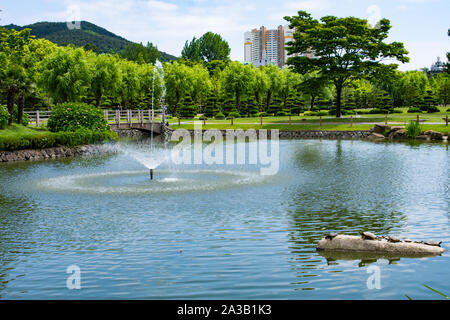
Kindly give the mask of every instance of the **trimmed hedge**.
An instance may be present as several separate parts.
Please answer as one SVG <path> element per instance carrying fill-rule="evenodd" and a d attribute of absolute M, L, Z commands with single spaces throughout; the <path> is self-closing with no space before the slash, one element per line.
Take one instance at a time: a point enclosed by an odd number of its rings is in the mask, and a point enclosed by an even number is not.
<path fill-rule="evenodd" d="M 225 115 L 222 113 L 220 112 L 216 114 L 215 117 L 216 120 L 221 120 L 225 119 Z"/>
<path fill-rule="evenodd" d="M 118 139 L 117 133 L 110 131 L 93 131 L 85 129 L 82 129 L 75 132 L 37 133 L 38 134 L 4 137 L 0 137 L 0 150 L 13 151 L 27 149 L 41 149 L 62 146 L 73 147 L 79 145 L 98 143 L 105 141 L 113 141 Z"/>

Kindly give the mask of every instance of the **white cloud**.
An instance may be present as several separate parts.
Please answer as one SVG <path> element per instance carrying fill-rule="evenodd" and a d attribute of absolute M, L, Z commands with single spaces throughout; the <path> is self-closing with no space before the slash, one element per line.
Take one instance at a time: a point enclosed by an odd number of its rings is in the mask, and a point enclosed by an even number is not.
<path fill-rule="evenodd" d="M 326 0 L 304 0 L 306 1 L 301 1 L 287 2 L 284 6 L 285 8 L 298 11 L 298 10 L 315 11 L 323 10 L 328 9 L 330 5 L 328 1 Z"/>

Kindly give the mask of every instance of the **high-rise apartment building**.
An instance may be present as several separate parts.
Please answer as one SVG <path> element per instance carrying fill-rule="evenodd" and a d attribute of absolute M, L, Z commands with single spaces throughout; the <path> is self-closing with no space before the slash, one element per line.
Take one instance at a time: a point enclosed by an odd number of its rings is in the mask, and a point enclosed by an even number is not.
<path fill-rule="evenodd" d="M 288 58 L 292 56 L 296 56 L 299 54 L 288 55 L 286 49 L 286 45 L 288 42 L 293 40 L 293 34 L 294 30 L 290 29 L 288 25 L 283 26 L 279 25 L 277 29 L 269 30 L 263 26 L 258 29 L 254 29 L 244 33 L 244 61 L 248 63 L 252 63 L 257 67 L 263 65 L 274 64 L 281 68 L 284 66 Z"/>

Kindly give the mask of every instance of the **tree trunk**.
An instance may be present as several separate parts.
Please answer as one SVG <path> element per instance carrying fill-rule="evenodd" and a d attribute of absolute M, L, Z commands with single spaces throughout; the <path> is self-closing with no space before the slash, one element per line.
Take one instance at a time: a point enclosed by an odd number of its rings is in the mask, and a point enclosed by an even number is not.
<path fill-rule="evenodd" d="M 14 104 L 15 100 L 16 92 L 15 88 L 9 88 L 7 94 L 7 105 L 8 111 L 10 115 L 8 123 L 9 127 L 10 126 L 13 124 L 13 120 Z"/>
<path fill-rule="evenodd" d="M 342 85 L 341 83 L 337 83 L 336 85 L 335 83 L 336 91 L 336 117 L 339 118 L 341 117 L 341 101 L 342 89 Z"/>
<path fill-rule="evenodd" d="M 21 94 L 18 99 L 18 116 L 17 120 L 18 124 L 22 124 L 23 113 L 24 111 L 25 98 L 23 94 Z"/>
<path fill-rule="evenodd" d="M 102 93 L 101 89 L 99 89 L 96 94 L 96 106 L 99 107 L 100 107 L 101 102 L 102 98 Z"/>
<path fill-rule="evenodd" d="M 310 109 L 311 111 L 314 107 L 315 100 L 316 96 L 312 95 L 311 94 Z"/>
<path fill-rule="evenodd" d="M 266 107 L 266 111 L 270 110 L 269 109 L 271 96 L 271 91 L 268 91 L 267 96 Z"/>

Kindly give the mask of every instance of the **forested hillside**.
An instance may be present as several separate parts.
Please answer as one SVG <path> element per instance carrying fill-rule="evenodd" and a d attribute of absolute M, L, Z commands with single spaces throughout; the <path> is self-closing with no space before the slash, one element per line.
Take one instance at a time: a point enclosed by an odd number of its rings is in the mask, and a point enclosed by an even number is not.
<path fill-rule="evenodd" d="M 59 45 L 73 44 L 78 47 L 91 46 L 93 45 L 97 48 L 99 53 L 118 53 L 125 49 L 131 42 L 109 31 L 94 24 L 82 20 L 80 29 L 69 30 L 65 22 L 40 22 L 24 26 L 19 26 L 11 24 L 3 27 L 10 29 L 14 29 L 18 31 L 27 28 L 32 29 L 31 34 L 39 38 L 44 38 L 53 42 Z M 176 60 L 175 56 L 162 52 L 161 53 L 163 61 Z"/>

